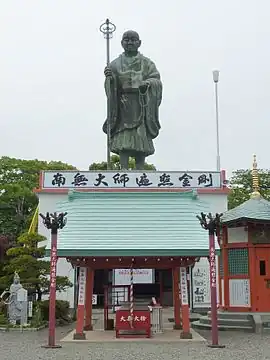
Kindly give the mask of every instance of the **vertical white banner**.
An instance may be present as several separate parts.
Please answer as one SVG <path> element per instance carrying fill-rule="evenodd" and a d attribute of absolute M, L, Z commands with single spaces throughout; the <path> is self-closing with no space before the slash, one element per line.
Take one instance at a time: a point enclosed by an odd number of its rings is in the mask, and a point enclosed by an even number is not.
<path fill-rule="evenodd" d="M 187 281 L 187 277 L 186 268 L 184 267 L 180 267 L 180 282 L 181 290 L 180 288 L 181 294 L 182 305 L 188 305 L 188 294 Z"/>
<path fill-rule="evenodd" d="M 28 304 L 28 317 L 32 318 L 33 314 L 33 301 L 29 301 Z"/>
<path fill-rule="evenodd" d="M 192 270 L 192 289 L 193 297 L 192 295 L 193 303 L 193 308 L 210 308 L 211 304 L 210 280 L 210 266 L 209 261 L 205 258 L 201 258 L 199 262 L 195 264 L 194 268 Z M 218 264 L 218 260 L 216 257 L 216 273 L 217 301 L 219 304 L 219 284 L 218 277 L 219 271 Z"/>
<path fill-rule="evenodd" d="M 86 282 L 86 278 L 87 268 L 85 267 L 80 267 L 79 272 L 79 288 L 78 301 L 78 305 L 85 305 L 85 294 Z"/>

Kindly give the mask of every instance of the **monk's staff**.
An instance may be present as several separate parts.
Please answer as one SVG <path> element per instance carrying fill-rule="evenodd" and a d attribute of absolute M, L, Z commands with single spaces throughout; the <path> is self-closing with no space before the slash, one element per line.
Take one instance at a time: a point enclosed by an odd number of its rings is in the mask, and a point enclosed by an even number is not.
<path fill-rule="evenodd" d="M 111 140 L 111 111 L 110 106 L 111 96 L 110 92 L 111 84 L 111 78 L 107 78 L 106 80 L 108 93 L 107 94 L 107 170 L 110 170 L 110 150 L 111 144 L 110 146 Z M 107 19 L 105 20 L 107 21 L 100 26 L 100 30 L 104 35 L 105 40 L 106 38 L 106 62 L 107 68 L 110 64 L 110 40 L 113 36 L 113 32 L 116 30 L 116 26 Z"/>

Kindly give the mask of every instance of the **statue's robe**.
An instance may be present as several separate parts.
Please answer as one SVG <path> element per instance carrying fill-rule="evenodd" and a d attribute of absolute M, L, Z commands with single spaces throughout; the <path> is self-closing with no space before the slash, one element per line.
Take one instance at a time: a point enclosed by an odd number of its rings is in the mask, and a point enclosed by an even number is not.
<path fill-rule="evenodd" d="M 108 101 L 108 107 L 109 111 L 105 122 L 103 126 L 103 130 L 107 135 L 107 124 L 108 118 L 110 122 L 111 144 L 110 148 L 111 152 L 118 154 L 124 151 L 128 152 L 130 156 L 135 156 L 139 153 L 148 156 L 153 154 L 155 150 L 153 144 L 153 140 L 158 136 L 160 128 L 159 117 L 159 107 L 162 97 L 162 84 L 160 79 L 160 75 L 154 63 L 149 59 L 139 53 L 133 57 L 128 57 L 122 54 L 110 64 L 113 76 L 105 80 L 105 89 Z M 144 81 L 148 81 L 150 85 L 144 95 L 140 92 L 139 87 Z"/>

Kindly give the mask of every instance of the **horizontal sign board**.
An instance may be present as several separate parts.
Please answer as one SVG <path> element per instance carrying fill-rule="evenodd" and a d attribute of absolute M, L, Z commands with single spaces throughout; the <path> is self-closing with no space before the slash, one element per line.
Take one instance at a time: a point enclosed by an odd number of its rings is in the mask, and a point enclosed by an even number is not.
<path fill-rule="evenodd" d="M 134 269 L 133 272 L 133 283 L 136 284 L 146 284 L 153 283 L 154 277 L 154 270 L 152 269 Z M 118 269 L 114 270 L 114 285 L 130 285 L 131 283 L 130 269 Z"/>
<path fill-rule="evenodd" d="M 158 189 L 167 188 L 184 188 L 188 189 L 197 188 L 219 188 L 222 186 L 220 172 L 197 172 L 173 171 L 169 172 L 155 171 L 144 172 L 132 171 L 123 172 L 125 171 L 104 171 L 100 172 L 96 171 L 44 171 L 42 175 L 42 188 L 45 189 L 66 188 L 64 189 L 85 188 L 93 189 L 100 188 L 154 188 Z"/>

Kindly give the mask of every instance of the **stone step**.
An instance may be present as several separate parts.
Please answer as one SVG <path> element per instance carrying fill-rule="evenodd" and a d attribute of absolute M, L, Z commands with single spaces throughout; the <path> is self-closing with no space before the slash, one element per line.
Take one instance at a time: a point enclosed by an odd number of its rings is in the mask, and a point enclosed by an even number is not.
<path fill-rule="evenodd" d="M 197 313 L 190 313 L 190 317 L 189 315 L 190 322 L 192 322 L 200 319 L 202 315 Z M 174 317 L 168 317 L 167 320 L 165 316 L 166 321 L 167 323 L 167 321 L 173 324 L 174 324 Z"/>
<path fill-rule="evenodd" d="M 218 318 L 218 325 L 225 326 L 231 326 L 229 325 L 236 326 L 248 326 L 246 327 L 252 326 L 252 324 L 250 320 L 244 319 L 234 319 L 230 318 L 222 319 Z M 208 316 L 204 316 L 206 317 L 201 317 L 199 321 L 203 324 L 207 324 L 211 325 L 211 318 Z"/>
<path fill-rule="evenodd" d="M 242 319 L 251 320 L 252 318 L 252 316 L 247 313 L 241 313 L 237 312 L 237 313 L 232 312 L 218 311 L 218 313 L 217 315 L 219 319 Z M 207 314 L 207 316 L 211 318 L 211 312 L 210 310 Z"/>
<path fill-rule="evenodd" d="M 246 326 L 222 325 L 218 325 L 218 330 L 223 331 L 235 331 L 250 332 L 254 332 L 254 330 L 252 326 Z M 196 329 L 203 330 L 211 330 L 211 325 L 202 323 L 199 321 L 194 321 L 196 322 L 192 322 L 191 326 Z"/>

